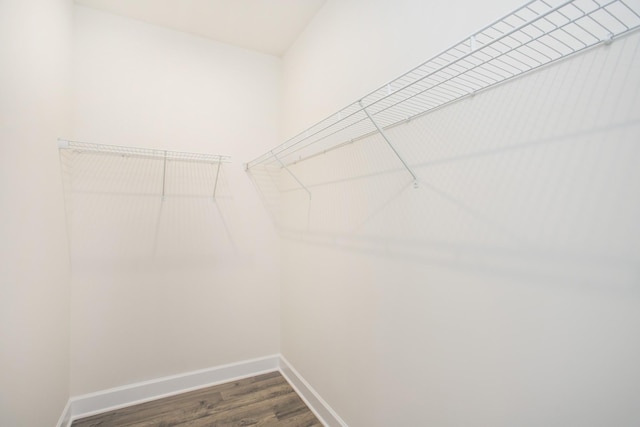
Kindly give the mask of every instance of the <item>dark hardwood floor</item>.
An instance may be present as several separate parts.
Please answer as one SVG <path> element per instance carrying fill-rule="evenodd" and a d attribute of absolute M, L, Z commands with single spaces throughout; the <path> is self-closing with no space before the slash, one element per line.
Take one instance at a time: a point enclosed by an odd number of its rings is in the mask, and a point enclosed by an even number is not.
<path fill-rule="evenodd" d="M 246 379 L 194 391 L 125 408 L 77 420 L 72 423 L 72 427 L 108 427 L 113 426 L 126 427 L 168 427 L 172 426 L 197 427 L 275 426 L 290 427 L 321 427 L 322 425 L 278 371 Z"/>

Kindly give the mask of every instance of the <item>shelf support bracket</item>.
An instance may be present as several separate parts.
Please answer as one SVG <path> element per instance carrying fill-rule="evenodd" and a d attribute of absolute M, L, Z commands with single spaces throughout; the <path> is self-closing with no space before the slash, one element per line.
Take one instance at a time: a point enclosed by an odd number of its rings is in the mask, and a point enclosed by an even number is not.
<path fill-rule="evenodd" d="M 162 199 L 164 202 L 165 198 L 165 193 L 166 173 L 166 168 L 167 156 L 167 152 L 165 149 L 164 153 L 163 166 L 163 172 L 162 191 Z"/>
<path fill-rule="evenodd" d="M 309 197 L 310 200 L 311 198 L 311 193 L 305 185 L 293 174 L 290 170 L 278 157 L 272 150 L 271 153 L 273 156 L 281 166 L 281 167 L 285 169 L 289 174 L 300 186 L 300 187 L 306 191 Z"/>
<path fill-rule="evenodd" d="M 372 116 L 367 110 L 360 99 L 359 105 L 380 134 L 385 141 L 405 168 L 413 178 L 414 188 L 418 188 L 418 179 L 416 175 L 403 158 L 395 148 L 381 127 L 377 123 Z"/>
<path fill-rule="evenodd" d="M 216 174 L 215 179 L 213 193 L 213 199 L 215 202 L 217 186 L 221 165 L 221 160 L 219 160 L 217 166 Z"/>

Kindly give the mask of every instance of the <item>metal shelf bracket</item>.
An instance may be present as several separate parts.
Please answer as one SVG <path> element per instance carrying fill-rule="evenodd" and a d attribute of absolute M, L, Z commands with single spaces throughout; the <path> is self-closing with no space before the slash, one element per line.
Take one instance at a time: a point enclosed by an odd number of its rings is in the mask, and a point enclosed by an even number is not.
<path fill-rule="evenodd" d="M 163 166 L 163 171 L 162 190 L 162 201 L 165 201 L 165 195 L 166 177 L 167 157 L 167 153 L 165 149 L 164 153 Z"/>
<path fill-rule="evenodd" d="M 217 166 L 215 179 L 213 193 L 213 198 L 214 202 L 216 198 L 217 182 L 218 184 L 219 175 L 221 167 L 221 161 L 218 161 Z"/>
<path fill-rule="evenodd" d="M 271 153 L 276 160 L 289 174 L 300 186 L 300 187 L 306 191 L 309 197 L 310 200 L 311 198 L 311 193 L 307 187 L 298 179 L 296 175 L 292 173 L 290 169 L 284 164 L 276 154 L 272 151 Z"/>
<path fill-rule="evenodd" d="M 419 188 L 418 179 L 416 175 L 404 159 L 399 153 L 394 146 L 382 128 L 378 124 L 373 117 L 367 110 L 360 99 L 359 104 L 364 112 L 372 123 L 378 132 L 382 137 L 405 168 L 413 178 L 414 188 Z"/>

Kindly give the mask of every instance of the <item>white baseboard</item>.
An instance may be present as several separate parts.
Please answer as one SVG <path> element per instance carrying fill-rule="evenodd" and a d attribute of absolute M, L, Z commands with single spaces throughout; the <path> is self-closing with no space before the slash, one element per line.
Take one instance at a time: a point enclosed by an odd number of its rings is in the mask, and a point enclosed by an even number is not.
<path fill-rule="evenodd" d="M 66 405 L 59 419 L 57 424 L 55 425 L 58 427 L 62 427 L 69 426 L 71 423 L 71 400 L 69 400 Z"/>
<path fill-rule="evenodd" d="M 321 422 L 328 427 L 349 427 L 329 405 L 293 367 L 282 355 L 279 356 L 280 371 L 294 389 Z"/>
<path fill-rule="evenodd" d="M 68 427 L 73 420 L 112 410 L 198 389 L 278 370 L 279 366 L 279 354 L 266 357 L 244 361 L 186 373 L 123 386 L 71 398 L 59 422 L 58 427 Z"/>
<path fill-rule="evenodd" d="M 266 357 L 239 362 L 173 376 L 165 377 L 74 397 L 69 400 L 58 422 L 57 427 L 69 427 L 73 420 L 177 394 L 279 370 L 285 378 L 321 422 L 327 427 L 349 427 L 282 355 L 274 355 Z"/>

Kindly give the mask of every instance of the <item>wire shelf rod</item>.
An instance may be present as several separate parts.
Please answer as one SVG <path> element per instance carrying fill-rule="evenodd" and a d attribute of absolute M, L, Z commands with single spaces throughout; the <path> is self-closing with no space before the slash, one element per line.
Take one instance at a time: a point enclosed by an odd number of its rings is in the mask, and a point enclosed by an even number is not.
<path fill-rule="evenodd" d="M 532 0 L 527 3 L 519 7 L 515 11 L 508 15 L 502 18 L 497 20 L 490 24 L 482 28 L 466 39 L 468 39 L 477 35 L 499 23 L 507 17 L 512 16 L 517 16 L 517 12 L 527 8 L 531 4 L 535 3 L 539 0 Z M 459 43 L 435 56 L 434 59 L 447 54 L 451 54 L 450 52 L 458 47 L 458 46 L 463 43 Z M 575 0 L 566 0 L 559 5 L 546 12 L 546 14 L 553 12 L 553 11 L 570 3 Z M 302 136 L 304 140 L 309 136 L 310 136 L 309 129 L 300 133 L 290 140 L 294 140 Z M 524 21 L 519 27 L 515 27 L 510 31 L 517 31 L 521 27 L 527 26 L 530 22 L 520 17 L 518 17 Z M 396 81 L 401 78 L 415 71 L 420 69 L 425 63 L 416 67 L 404 74 L 399 78 L 394 81 Z M 269 153 L 265 153 L 264 155 L 253 161 L 248 163 L 249 169 L 255 163 L 259 161 L 262 157 L 269 157 Z M 373 95 L 381 89 L 377 89 L 367 94 L 360 99 L 364 99 Z M 317 124 L 320 124 L 332 118 L 336 114 L 334 114 L 323 120 Z M 405 88 L 416 83 L 422 79 L 414 80 L 408 84 Z M 440 66 L 439 69 L 449 66 L 445 60 L 445 64 Z M 322 128 L 316 132 L 318 133 L 326 128 Z M 537 17 L 538 19 L 544 15 Z M 326 125 L 331 127 L 331 124 Z M 371 106 L 370 103 L 367 107 Z M 347 109 L 348 107 L 344 109 L 343 110 Z"/>
<path fill-rule="evenodd" d="M 163 160 L 177 160 L 198 162 L 205 163 L 227 163 L 231 162 L 231 156 L 208 154 L 154 149 L 93 143 L 74 141 L 63 139 L 58 139 L 58 145 L 60 149 L 71 150 L 76 152 L 111 155 L 117 155 L 127 157 L 139 157 Z"/>
<path fill-rule="evenodd" d="M 303 154 L 313 155 L 312 145 L 320 143 L 315 151 L 324 151 L 370 134 L 376 130 L 366 125 L 367 115 L 371 115 L 382 129 L 404 122 L 462 98 L 596 45 L 609 42 L 616 37 L 640 27 L 640 14 L 623 0 L 566 0 L 557 2 L 545 0 L 531 0 L 507 15 L 497 20 L 385 85 L 373 91 L 247 164 L 247 169 L 262 163 L 274 164 L 273 154 L 277 153 L 277 161 L 284 165 L 300 161 Z"/>
<path fill-rule="evenodd" d="M 541 38 L 550 34 L 548 33 L 543 33 L 538 36 L 532 39 L 531 41 L 538 41 L 553 50 L 560 55 L 562 55 L 562 53 L 540 41 Z M 468 54 L 452 62 L 450 65 L 444 66 L 440 69 L 433 72 L 434 73 L 442 70 L 446 67 L 451 67 L 472 54 Z M 492 57 L 491 61 L 497 58 L 499 58 L 508 54 L 520 47 L 519 46 L 507 51 L 503 52 L 496 57 Z M 469 69 L 467 69 L 461 73 L 465 73 L 473 70 L 483 65 L 484 64 L 478 64 Z M 368 107 L 383 100 L 381 99 L 367 106 Z M 489 44 L 480 48 L 481 50 L 490 45 Z M 577 50 L 571 49 L 573 54 Z M 438 84 L 442 84 L 449 80 L 446 80 Z M 420 91 L 419 93 L 412 95 L 412 97 L 417 95 L 421 93 Z M 617 0 L 614 0 L 608 4 L 611 4 Z M 521 73 L 527 70 L 519 70 Z M 458 76 L 456 75 L 450 78 L 452 79 Z M 415 81 L 417 82 L 411 83 L 411 85 L 415 84 L 419 81 Z M 506 37 L 506 35 L 501 37 Z M 423 77 L 421 80 L 425 78 Z M 401 101 L 404 102 L 405 100 Z"/>

